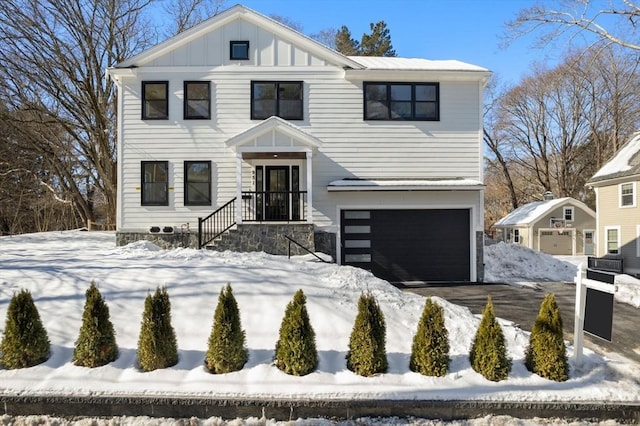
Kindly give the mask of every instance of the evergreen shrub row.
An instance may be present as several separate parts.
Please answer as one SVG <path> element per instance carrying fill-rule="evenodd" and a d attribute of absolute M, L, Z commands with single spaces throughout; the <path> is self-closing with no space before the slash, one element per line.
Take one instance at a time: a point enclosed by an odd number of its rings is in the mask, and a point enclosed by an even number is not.
<path fill-rule="evenodd" d="M 50 354 L 50 342 L 30 293 L 23 290 L 13 296 L 9 305 L 3 338 L 0 344 L 0 364 L 8 369 L 30 367 L 46 361 Z M 213 374 L 221 374 L 241 370 L 248 360 L 245 331 L 241 328 L 240 313 L 231 287 L 228 283 L 221 291 L 215 311 L 204 362 L 206 369 Z M 383 312 L 372 294 L 367 292 L 361 295 L 358 302 L 358 310 L 350 337 L 346 361 L 347 368 L 360 376 L 370 376 L 386 372 L 388 368 L 386 353 L 386 326 Z M 286 307 L 275 348 L 274 365 L 287 374 L 301 376 L 311 373 L 317 368 L 318 360 L 314 331 L 306 308 L 306 296 L 299 289 Z M 138 342 L 138 361 L 140 369 L 147 371 L 171 367 L 178 362 L 178 352 L 175 332 L 172 326 L 170 301 L 166 287 L 158 287 L 153 295 L 148 293 L 145 302 Z M 562 319 L 553 294 L 547 294 L 542 302 L 525 353 L 525 365 L 532 372 L 550 380 L 563 381 L 568 380 L 568 364 L 562 332 Z M 73 362 L 79 366 L 96 367 L 105 365 L 115 360 L 118 355 L 114 329 L 109 317 L 109 310 L 96 285 L 92 282 L 87 290 L 82 323 L 73 353 Z M 445 376 L 449 367 L 449 340 L 442 307 L 427 298 L 413 341 L 409 365 L 410 370 L 428 376 Z M 490 381 L 506 380 L 511 369 L 512 361 L 508 356 L 504 335 L 494 313 L 492 301 L 489 296 L 469 352 L 470 367 Z"/>

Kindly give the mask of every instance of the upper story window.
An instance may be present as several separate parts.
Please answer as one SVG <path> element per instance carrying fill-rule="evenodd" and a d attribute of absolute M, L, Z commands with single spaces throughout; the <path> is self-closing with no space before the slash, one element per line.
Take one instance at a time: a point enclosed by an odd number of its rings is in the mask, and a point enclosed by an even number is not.
<path fill-rule="evenodd" d="M 439 83 L 390 83 L 364 82 L 364 120 L 403 120 L 426 121 L 439 121 Z"/>
<path fill-rule="evenodd" d="M 230 60 L 249 60 L 249 41 L 230 41 Z"/>
<path fill-rule="evenodd" d="M 210 119 L 211 115 L 210 82 L 206 81 L 184 81 L 184 119 Z"/>
<path fill-rule="evenodd" d="M 303 86 L 302 82 L 271 82 L 253 81 L 251 84 L 251 119 L 264 119 L 275 116 L 290 120 L 303 120 Z"/>
<path fill-rule="evenodd" d="M 634 207 L 636 204 L 636 199 L 635 182 L 627 183 L 619 185 L 620 200 L 620 207 Z"/>
<path fill-rule="evenodd" d="M 142 81 L 142 95 L 143 99 L 142 108 L 142 119 L 168 119 L 168 81 Z"/>
<path fill-rule="evenodd" d="M 211 205 L 211 161 L 187 161 L 184 163 L 185 175 L 184 179 L 185 183 L 184 193 L 185 199 L 184 201 L 185 205 Z"/>
<path fill-rule="evenodd" d="M 573 221 L 574 219 L 574 207 L 563 207 L 563 217 L 565 221 Z"/>
<path fill-rule="evenodd" d="M 168 206 L 168 185 L 169 167 L 167 161 L 144 161 L 141 163 L 142 173 L 141 182 L 142 191 L 141 204 L 147 206 Z"/>

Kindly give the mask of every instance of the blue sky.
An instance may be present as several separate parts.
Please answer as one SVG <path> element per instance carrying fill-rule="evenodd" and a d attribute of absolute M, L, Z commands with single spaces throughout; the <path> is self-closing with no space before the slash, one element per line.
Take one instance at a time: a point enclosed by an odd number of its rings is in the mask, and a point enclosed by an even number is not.
<path fill-rule="evenodd" d="M 518 11 L 535 3 L 527 0 L 258 0 L 228 1 L 228 7 L 239 3 L 265 15 L 280 15 L 300 24 L 305 34 L 313 34 L 325 29 L 347 25 L 355 39 L 359 40 L 362 34 L 369 31 L 369 23 L 385 20 L 390 31 L 393 46 L 399 57 L 420 57 L 430 59 L 455 59 L 485 67 L 497 74 L 502 82 L 516 84 L 529 70 L 534 61 L 555 61 L 558 54 L 550 49 L 541 50 L 532 48 L 532 38 L 519 40 L 506 49 L 500 47 L 505 22 L 514 18 Z"/>

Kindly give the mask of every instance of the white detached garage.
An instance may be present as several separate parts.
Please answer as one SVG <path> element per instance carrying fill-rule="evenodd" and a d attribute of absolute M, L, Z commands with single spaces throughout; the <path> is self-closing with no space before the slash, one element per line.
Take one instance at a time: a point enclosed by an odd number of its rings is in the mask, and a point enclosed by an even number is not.
<path fill-rule="evenodd" d="M 570 197 L 555 199 L 547 192 L 544 200 L 532 202 L 518 208 L 498 221 L 494 226 L 498 232 L 498 239 L 505 242 L 522 245 L 552 255 L 594 255 L 596 220 L 594 211 L 585 204 L 580 201 Z"/>

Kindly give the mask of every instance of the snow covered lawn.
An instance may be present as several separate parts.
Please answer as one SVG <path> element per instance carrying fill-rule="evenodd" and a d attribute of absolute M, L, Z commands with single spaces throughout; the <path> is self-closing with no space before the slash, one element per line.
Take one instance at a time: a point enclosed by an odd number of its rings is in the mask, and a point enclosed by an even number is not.
<path fill-rule="evenodd" d="M 425 301 L 423 297 L 403 292 L 359 269 L 315 262 L 304 257 L 290 259 L 258 253 L 220 253 L 188 249 L 162 250 L 150 243 L 140 242 L 116 248 L 114 233 L 70 231 L 0 237 L 0 326 L 4 327 L 8 304 L 13 294 L 21 289 L 30 289 L 52 344 L 52 356 L 40 366 L 19 370 L 0 370 L 0 393 L 7 395 L 177 395 L 181 396 L 306 398 L 321 399 L 466 399 L 520 401 L 640 401 L 640 366 L 620 360 L 607 360 L 587 350 L 583 366 L 571 365 L 570 381 L 562 383 L 547 381 L 527 371 L 523 363 L 523 355 L 529 335 L 508 321 L 501 321 L 514 365 L 508 379 L 497 383 L 488 381 L 471 369 L 467 354 L 480 319 L 466 308 L 433 298 L 444 307 L 451 348 L 450 372 L 443 378 L 424 377 L 408 370 L 413 335 Z M 226 283 L 231 284 L 241 312 L 242 325 L 246 332 L 250 358 L 243 371 L 213 376 L 205 371 L 203 362 L 218 295 Z M 371 291 L 381 306 L 387 323 L 387 351 L 390 368 L 388 372 L 371 378 L 359 377 L 346 369 L 345 359 L 359 295 L 364 291 Z M 280 325 L 286 305 L 298 289 L 304 290 L 311 321 L 316 333 L 320 362 L 317 371 L 304 377 L 287 376 L 271 364 Z M 145 296 L 159 286 L 167 286 L 172 305 L 172 317 L 179 348 L 179 363 L 171 368 L 144 373 L 136 367 L 136 349 Z M 81 320 L 86 290 L 92 280 L 96 282 L 109 306 L 120 351 L 119 359 L 107 366 L 91 369 L 72 365 L 71 359 Z M 509 277 L 499 267 L 510 263 L 507 253 L 503 258 L 487 259 L 488 271 L 496 279 L 507 282 L 514 277 L 529 279 L 513 263 Z M 562 268 L 575 273 L 575 266 L 569 264 Z"/>

